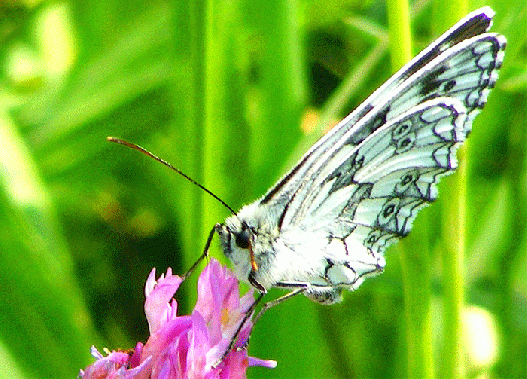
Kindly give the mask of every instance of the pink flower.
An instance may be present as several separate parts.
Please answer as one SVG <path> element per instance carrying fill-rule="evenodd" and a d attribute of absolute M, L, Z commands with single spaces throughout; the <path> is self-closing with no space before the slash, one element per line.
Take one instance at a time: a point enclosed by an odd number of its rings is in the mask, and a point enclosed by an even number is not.
<path fill-rule="evenodd" d="M 253 325 L 250 319 L 246 322 L 238 338 L 235 347 L 217 367 L 212 367 L 224 354 L 236 330 L 253 301 L 253 290 L 240 299 L 237 280 L 228 269 L 220 265 L 218 261 L 212 259 L 200 276 L 198 284 L 198 301 L 191 315 L 177 316 L 177 302 L 173 297 L 182 281 L 181 277 L 173 275 L 170 269 L 156 281 L 154 268 L 146 281 L 146 292 L 145 311 L 151 335 L 145 345 L 138 343 L 132 353 L 109 351 L 105 357 L 92 347 L 92 355 L 98 360 L 80 372 L 80 377 L 84 379 L 121 378 L 146 378 L 159 379 L 183 378 L 232 379 L 246 378 L 246 367 L 257 365 L 272 368 L 276 367 L 276 362 L 249 357 L 245 349 L 236 350 L 236 346 L 241 348 L 249 336 Z"/>

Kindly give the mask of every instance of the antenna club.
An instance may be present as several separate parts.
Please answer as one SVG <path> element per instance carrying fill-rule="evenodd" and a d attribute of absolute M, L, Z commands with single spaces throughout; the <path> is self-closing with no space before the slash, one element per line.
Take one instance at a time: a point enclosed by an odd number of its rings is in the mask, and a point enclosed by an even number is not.
<path fill-rule="evenodd" d="M 121 144 L 124 142 L 123 140 L 116 137 L 108 136 L 106 139 L 107 141 Z"/>

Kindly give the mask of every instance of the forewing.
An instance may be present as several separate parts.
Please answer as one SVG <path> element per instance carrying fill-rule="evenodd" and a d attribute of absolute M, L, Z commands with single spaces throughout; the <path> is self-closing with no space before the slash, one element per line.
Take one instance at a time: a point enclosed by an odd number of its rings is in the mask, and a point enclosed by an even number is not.
<path fill-rule="evenodd" d="M 335 170 L 341 172 L 344 180 L 350 183 L 358 181 L 354 171 L 359 165 L 366 166 L 365 162 L 354 156 L 356 147 L 382 127 L 403 114 L 434 98 L 450 98 L 458 102 L 466 114 L 462 128 L 464 134 L 470 131 L 473 119 L 478 114 L 485 103 L 489 92 L 497 80 L 497 73 L 502 63 L 505 40 L 502 36 L 494 34 L 483 34 L 461 42 L 453 47 L 447 49 L 396 87 L 384 93 L 384 98 L 365 115 L 347 130 L 332 146 L 326 146 L 325 151 L 303 171 L 301 181 L 290 196 L 289 202 L 281 217 L 281 227 L 287 228 L 299 223 L 308 216 L 313 201 L 317 198 L 321 200 L 324 196 L 319 194 L 321 186 L 324 182 Z M 367 164 L 369 169 L 382 174 L 385 163 L 381 157 Z M 337 126 L 337 130 L 342 130 L 344 126 Z"/>
<path fill-rule="evenodd" d="M 439 72 L 425 68 L 429 63 L 449 49 L 460 42 L 482 34 L 490 28 L 494 12 L 488 7 L 484 7 L 470 14 L 455 25 L 413 59 L 372 94 L 357 108 L 334 128 L 317 142 L 302 158 L 297 165 L 274 186 L 267 193 L 260 201 L 261 205 L 283 209 L 274 211 L 282 215 L 280 223 L 287 219 L 286 211 L 290 215 L 288 221 L 294 216 L 301 203 L 301 199 L 295 199 L 295 203 L 291 204 L 289 200 L 298 195 L 308 177 L 315 175 L 321 163 L 325 163 L 331 156 L 331 152 L 343 138 L 356 145 L 369 134 L 386 122 L 410 109 L 412 103 L 400 104 L 396 107 L 387 106 L 386 101 L 397 95 L 403 95 L 412 89 L 404 85 L 411 77 L 422 78 L 423 82 L 429 84 L 421 90 L 429 93 L 418 97 L 419 103 L 439 93 L 438 87 L 446 77 Z M 490 62 L 498 63 L 497 54 L 483 62 L 487 67 Z M 456 67 L 463 67 L 458 61 L 452 60 L 451 64 Z M 503 41 L 499 41 L 493 51 L 503 49 L 499 47 Z M 370 121 L 360 123 L 364 118 Z M 477 52 L 481 56 L 489 56 L 484 54 Z M 474 61 L 472 56 L 467 59 Z"/>

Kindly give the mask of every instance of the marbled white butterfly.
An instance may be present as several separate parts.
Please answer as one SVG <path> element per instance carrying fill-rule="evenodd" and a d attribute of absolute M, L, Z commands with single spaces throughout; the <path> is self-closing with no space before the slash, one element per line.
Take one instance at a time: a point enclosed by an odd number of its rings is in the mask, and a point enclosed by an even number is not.
<path fill-rule="evenodd" d="M 299 293 L 321 304 L 332 304 L 340 301 L 343 289 L 354 290 L 368 277 L 381 273 L 385 265 L 384 254 L 388 246 L 408 234 L 418 211 L 438 198 L 436 184 L 441 177 L 452 173 L 457 167 L 456 150 L 465 141 L 475 117 L 483 108 L 491 88 L 495 85 L 504 56 L 506 40 L 502 35 L 486 32 L 491 26 L 494 13 L 489 7 L 483 7 L 465 17 L 408 63 L 372 94 L 357 108 L 308 150 L 297 164 L 274 185 L 262 198 L 236 212 L 218 197 L 173 166 L 135 144 L 111 137 L 107 139 L 139 150 L 168 166 L 221 202 L 234 214 L 211 230 L 202 255 L 185 276 L 189 275 L 201 260 L 206 257 L 214 234 L 219 234 L 224 253 L 231 261 L 238 279 L 249 282 L 261 294 L 248 311 L 238 332 L 267 291 L 272 287 L 292 289 L 290 293 L 266 305 L 256 319 L 268 308 Z"/>
<path fill-rule="evenodd" d="M 221 202 L 234 214 L 211 230 L 202 255 L 184 277 L 190 274 L 201 260 L 206 257 L 214 234 L 219 234 L 224 253 L 231 261 L 238 279 L 248 282 L 261 293 L 246 314 L 223 357 L 232 349 L 239 332 L 267 291 L 273 287 L 291 289 L 289 293 L 265 305 L 253 321 L 257 320 L 266 309 L 299 293 L 321 304 L 332 304 L 340 301 L 343 289 L 354 290 L 368 277 L 381 273 L 385 265 L 384 254 L 388 246 L 408 234 L 418 211 L 438 198 L 436 184 L 441 177 L 452 173 L 457 167 L 456 150 L 465 141 L 475 117 L 483 108 L 491 88 L 495 85 L 504 56 L 506 40 L 502 35 L 486 32 L 491 26 L 494 13 L 488 6 L 467 15 L 401 69 L 371 95 L 356 109 L 307 151 L 298 163 L 273 186 L 262 198 L 236 212 L 210 191 L 171 165 L 137 145 L 111 137 L 107 139 L 141 151 L 168 166 Z"/>
<path fill-rule="evenodd" d="M 292 289 L 319 303 L 330 304 L 340 301 L 342 289 L 355 290 L 367 277 L 381 273 L 385 265 L 383 254 L 388 246 L 408 234 L 419 210 L 436 199 L 438 190 L 435 185 L 441 177 L 452 173 L 457 166 L 456 151 L 469 134 L 473 120 L 485 104 L 490 89 L 495 85 L 504 55 L 506 40 L 502 35 L 485 32 L 490 28 L 494 12 L 487 6 L 466 16 L 401 69 L 312 147 L 291 170 L 260 199 L 246 206 L 213 229 L 207 245 L 215 232 L 219 234 L 224 253 L 232 262 L 238 278 L 247 281 L 263 294 L 271 287 Z"/>

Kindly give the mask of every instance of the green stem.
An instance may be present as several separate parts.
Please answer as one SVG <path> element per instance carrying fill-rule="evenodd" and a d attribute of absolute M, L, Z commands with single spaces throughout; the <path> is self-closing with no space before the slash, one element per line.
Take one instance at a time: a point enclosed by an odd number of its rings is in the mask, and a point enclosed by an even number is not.
<path fill-rule="evenodd" d="M 463 351 L 463 346 L 461 318 L 464 305 L 464 279 L 463 275 L 464 259 L 466 252 L 466 217 L 467 165 L 466 158 L 468 151 L 468 145 L 467 144 L 458 152 L 459 166 L 450 195 L 449 206 L 444 208 L 443 226 L 444 240 L 447 241 L 446 248 L 442 249 L 443 283 L 443 330 L 444 340 L 441 359 L 441 376 L 445 378 L 464 378 Z M 454 0 L 447 2 L 434 2 L 434 11 L 436 20 L 441 20 L 435 25 L 439 32 L 449 28 L 468 13 L 468 3 L 464 0 Z"/>
<path fill-rule="evenodd" d="M 388 0 L 387 3 L 388 12 L 389 32 L 390 50 L 391 56 L 392 68 L 395 72 L 412 58 L 411 34 L 410 27 L 410 23 L 409 6 L 407 0 Z"/>
<path fill-rule="evenodd" d="M 399 245 L 398 251 L 401 257 L 401 261 L 403 277 L 405 309 L 405 320 L 407 343 L 407 355 L 408 373 L 407 377 L 414 378 L 432 378 L 434 374 L 431 316 L 431 308 L 430 269 L 431 265 L 429 256 L 427 252 L 410 245 L 403 240 Z"/>
<path fill-rule="evenodd" d="M 204 184 L 211 188 L 221 188 L 222 180 L 218 176 L 221 172 L 221 155 L 221 142 L 217 135 L 217 130 L 223 130 L 224 111 L 222 94 L 223 88 L 224 64 L 223 41 L 226 37 L 222 28 L 223 15 L 220 2 L 213 0 L 206 0 L 205 33 L 205 86 L 204 135 L 202 153 Z M 203 192 L 202 197 L 202 207 L 201 220 L 204 225 L 212 225 L 225 217 L 217 203 Z M 205 241 L 209 233 L 204 226 L 201 231 L 201 240 Z"/>
<path fill-rule="evenodd" d="M 411 248 L 406 248 L 404 242 L 399 249 L 401 255 L 404 285 L 405 312 L 408 355 L 408 377 L 419 378 L 433 378 L 433 351 L 431 339 L 431 314 L 430 307 L 431 301 L 430 278 L 430 268 L 429 255 L 421 249 Z M 405 0 L 391 0 L 387 1 L 388 8 L 389 30 L 392 67 L 394 71 L 398 69 L 411 59 L 411 41 L 409 7 Z"/>
<path fill-rule="evenodd" d="M 227 104 L 227 76 L 232 67 L 228 67 L 228 44 L 232 34 L 230 29 L 231 25 L 228 15 L 230 9 L 236 6 L 236 1 L 225 2 L 214 0 L 207 0 L 207 5 L 205 22 L 206 26 L 205 55 L 205 73 L 204 124 L 202 153 L 203 173 L 203 184 L 214 191 L 221 198 L 229 202 L 227 182 L 225 179 L 226 153 L 227 138 L 232 134 L 232 127 L 229 121 L 230 111 Z M 227 209 L 219 202 L 208 194 L 202 191 L 201 228 L 201 241 L 206 241 L 213 226 L 230 215 Z M 218 244 L 214 243 L 211 247 L 211 255 L 226 264 L 226 259 L 223 254 L 219 254 Z M 230 92 L 236 89 L 231 87 Z"/>
<path fill-rule="evenodd" d="M 442 364 L 441 376 L 445 378 L 464 378 L 463 357 L 463 347 L 461 317 L 464 306 L 464 281 L 463 272 L 465 251 L 466 221 L 466 164 L 464 158 L 466 150 L 458 152 L 460 164 L 451 195 L 452 206 L 446 207 L 448 215 L 443 215 L 444 223 L 443 232 L 449 233 L 445 240 L 451 239 L 451 244 L 446 243 L 446 248 L 442 249 L 443 283 L 443 329 L 444 341 L 441 360 Z"/>
<path fill-rule="evenodd" d="M 190 114 L 190 125 L 185 125 L 184 132 L 180 138 L 185 138 L 186 148 L 189 152 L 187 166 L 190 175 L 198 182 L 203 183 L 203 143 L 205 104 L 206 95 L 204 82 L 205 78 L 205 54 L 206 26 L 205 21 L 207 5 L 207 0 L 197 0 L 190 3 L 190 12 L 191 36 L 190 51 L 192 75 L 192 90 L 189 100 L 192 104 L 188 107 Z M 203 247 L 205 240 L 201 240 L 203 223 L 199 217 L 187 217 L 186 222 L 182 223 L 183 234 L 184 270 L 188 269 L 197 259 L 198 253 Z M 201 215 L 202 205 L 202 193 L 191 186 L 185 186 L 180 191 L 180 196 L 186 199 L 185 208 L 182 212 L 194 215 Z M 186 294 L 181 305 L 188 313 L 192 308 L 197 298 L 195 289 L 198 275 L 191 275 L 186 281 L 192 283 L 184 287 Z"/>

